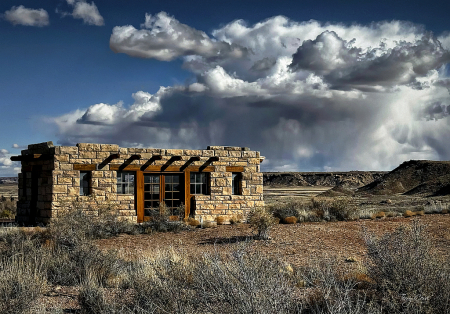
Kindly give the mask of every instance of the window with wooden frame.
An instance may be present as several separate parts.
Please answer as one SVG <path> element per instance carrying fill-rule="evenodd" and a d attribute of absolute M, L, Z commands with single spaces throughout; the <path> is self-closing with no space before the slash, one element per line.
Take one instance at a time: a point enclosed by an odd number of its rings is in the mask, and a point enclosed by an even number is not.
<path fill-rule="evenodd" d="M 242 178 L 242 174 L 238 172 L 233 172 L 232 175 L 232 194 L 235 195 L 239 195 L 241 194 Z"/>
<path fill-rule="evenodd" d="M 135 188 L 135 172 L 125 171 L 118 171 L 117 174 L 117 194 L 134 194 Z"/>
<path fill-rule="evenodd" d="M 197 172 L 191 172 L 190 175 L 190 193 L 191 195 L 200 194 L 209 194 L 209 173 Z"/>
<path fill-rule="evenodd" d="M 85 196 L 90 195 L 90 190 L 91 172 L 89 171 L 80 171 L 80 194 L 81 196 Z"/>

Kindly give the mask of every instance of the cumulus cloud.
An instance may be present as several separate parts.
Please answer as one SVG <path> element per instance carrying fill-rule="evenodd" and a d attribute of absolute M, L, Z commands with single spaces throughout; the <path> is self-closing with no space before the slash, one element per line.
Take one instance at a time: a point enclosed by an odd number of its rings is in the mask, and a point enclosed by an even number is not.
<path fill-rule="evenodd" d="M 0 149 L 0 177 L 7 176 L 16 176 L 17 174 L 20 170 L 20 165 L 18 162 L 14 162 L 10 160 L 11 155 L 9 151 L 6 149 Z"/>
<path fill-rule="evenodd" d="M 110 40 L 110 46 L 113 51 L 117 53 L 125 53 L 133 57 L 152 58 L 164 61 L 169 61 L 181 56 L 196 55 L 211 59 L 234 58 L 239 58 L 245 55 L 247 51 L 242 47 L 237 45 L 211 39 L 205 32 L 197 30 L 185 24 L 181 23 L 163 11 L 154 16 L 147 14 L 145 16 L 145 23 L 141 25 L 142 29 L 137 29 L 130 25 L 114 27 Z"/>
<path fill-rule="evenodd" d="M 112 105 L 101 103 L 45 120 L 55 127 L 60 143 L 73 144 L 80 142 L 113 142 L 125 146 L 204 148 L 208 145 L 246 146 L 261 151 L 267 158 L 262 165 L 264 170 L 388 170 L 409 159 L 450 159 L 450 148 L 446 144 L 450 134 L 450 81 L 447 70 L 450 59 L 446 33 L 436 37 L 422 26 L 400 21 L 382 22 L 365 25 L 352 25 L 321 23 L 316 21 L 296 22 L 280 15 L 249 26 L 239 19 L 212 31 L 213 38 L 178 21 L 163 12 L 153 17 L 148 15 L 142 29 L 138 30 L 131 26 L 115 27 L 110 42 L 113 51 L 115 45 L 131 56 L 153 58 L 165 61 L 180 57 L 184 60 L 183 68 L 191 70 L 195 79 L 187 84 L 162 87 L 155 94 L 139 91 L 132 95 L 134 103 L 121 102 Z M 229 53 L 233 47 L 242 52 L 238 57 Z"/>
<path fill-rule="evenodd" d="M 74 17 L 75 19 L 79 19 L 83 20 L 83 23 L 86 24 L 100 26 L 104 26 L 104 19 L 100 14 L 97 7 L 94 2 L 88 3 L 84 0 L 66 0 L 69 5 L 73 7 L 72 13 L 62 12 L 62 16 L 70 15 Z"/>
<path fill-rule="evenodd" d="M 5 11 L 3 18 L 11 23 L 11 24 L 16 25 L 34 26 L 41 27 L 49 25 L 49 16 L 46 10 L 42 9 L 32 9 L 26 8 L 22 5 L 18 6 L 14 6 L 9 10 Z"/>

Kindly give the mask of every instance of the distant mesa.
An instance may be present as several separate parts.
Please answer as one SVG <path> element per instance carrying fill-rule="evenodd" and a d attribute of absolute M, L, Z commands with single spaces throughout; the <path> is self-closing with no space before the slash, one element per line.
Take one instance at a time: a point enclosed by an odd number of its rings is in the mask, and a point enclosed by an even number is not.
<path fill-rule="evenodd" d="M 18 184 L 18 177 L 0 177 L 0 184 Z"/>
<path fill-rule="evenodd" d="M 376 180 L 360 188 L 355 192 L 359 194 L 364 193 L 376 195 L 389 195 L 396 194 L 428 196 L 441 196 L 450 194 L 450 161 L 411 160 L 403 163 L 395 169 Z"/>

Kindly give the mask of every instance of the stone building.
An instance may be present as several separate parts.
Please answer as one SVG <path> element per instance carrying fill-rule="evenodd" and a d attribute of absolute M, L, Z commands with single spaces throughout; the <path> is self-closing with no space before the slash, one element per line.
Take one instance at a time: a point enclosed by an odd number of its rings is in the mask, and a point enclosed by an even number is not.
<path fill-rule="evenodd" d="M 263 196 L 263 176 L 260 172 L 260 164 L 264 159 L 258 151 L 253 151 L 245 147 L 210 146 L 204 150 L 140 148 L 124 148 L 111 144 L 95 144 L 79 143 L 75 146 L 55 146 L 51 142 L 30 145 L 18 156 L 10 157 L 14 161 L 21 161 L 22 168 L 19 177 L 19 196 L 16 221 L 20 223 L 47 223 L 61 215 L 67 210 L 67 205 L 76 202 L 85 206 L 85 210 L 95 216 L 102 206 L 117 209 L 123 218 L 137 223 L 145 221 L 158 209 L 160 202 L 164 201 L 171 215 L 182 218 L 193 217 L 198 220 L 212 221 L 221 216 L 228 220 L 233 216 L 245 216 L 252 207 L 264 205 Z"/>

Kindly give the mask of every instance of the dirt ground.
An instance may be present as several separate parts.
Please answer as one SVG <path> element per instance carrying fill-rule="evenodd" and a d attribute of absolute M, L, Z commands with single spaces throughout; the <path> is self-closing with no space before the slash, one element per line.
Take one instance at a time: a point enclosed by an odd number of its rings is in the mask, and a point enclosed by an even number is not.
<path fill-rule="evenodd" d="M 133 236 L 134 235 L 122 235 L 115 238 L 99 240 L 95 242 L 102 250 L 119 249 L 123 255 L 132 258 L 140 255 L 170 248 L 188 255 L 196 256 L 205 252 L 227 252 L 247 245 L 249 250 L 261 252 L 267 256 L 279 258 L 290 264 L 298 266 L 306 266 L 311 260 L 324 259 L 335 259 L 338 264 L 348 270 L 358 266 L 357 263 L 347 263 L 345 259 L 352 258 L 361 262 L 367 257 L 363 239 L 363 229 L 366 228 L 370 232 L 380 235 L 386 232 L 391 231 L 403 224 L 410 224 L 413 220 L 417 220 L 426 225 L 431 239 L 441 256 L 450 257 L 450 215 L 435 214 L 408 218 L 398 217 L 373 220 L 368 220 L 333 222 L 305 223 L 290 225 L 281 224 L 274 227 L 271 233 L 271 241 L 250 240 L 253 233 L 248 224 L 224 225 L 208 229 L 198 229 L 176 233 L 157 233 Z"/>

